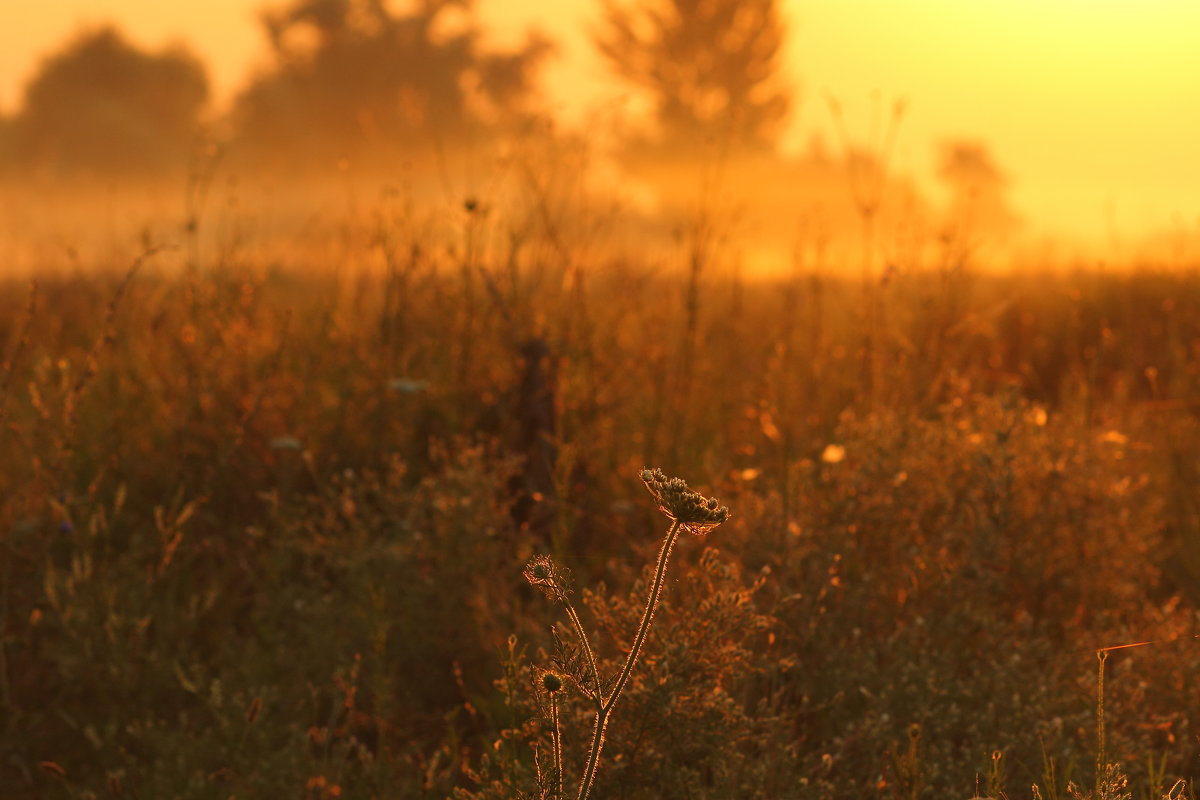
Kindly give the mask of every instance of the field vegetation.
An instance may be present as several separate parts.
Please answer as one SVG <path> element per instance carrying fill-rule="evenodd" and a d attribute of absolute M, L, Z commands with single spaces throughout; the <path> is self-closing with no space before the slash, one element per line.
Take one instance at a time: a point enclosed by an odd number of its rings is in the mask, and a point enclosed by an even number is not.
<path fill-rule="evenodd" d="M 782 156 L 779 137 L 795 95 L 778 68 L 786 31 L 774 0 L 602 2 L 594 45 L 621 84 L 640 93 L 641 118 L 610 108 L 582 133 L 556 123 L 537 81 L 554 43 L 538 35 L 496 50 L 466 3 L 293 0 L 262 14 L 267 55 L 221 115 L 212 110 L 205 66 L 183 47 L 141 52 L 112 27 L 83 32 L 34 71 L 20 108 L 0 125 L 0 798 L 424 798 L 877 800 L 1150 800 L 1195 798 L 1200 746 L 1200 252 L 1181 233 L 1169 257 L 1069 260 L 1045 248 L 1007 249 L 1026 222 L 1009 203 L 1005 172 L 985 145 L 969 138 L 941 145 L 941 202 L 892 163 L 907 106 L 878 99 L 865 127 L 828 99 L 837 139 Z"/>
<path fill-rule="evenodd" d="M 521 576 L 540 553 L 573 573 L 574 607 L 591 632 L 600 675 L 617 675 L 638 624 L 665 525 L 637 475 L 655 464 L 728 504 L 730 519 L 705 537 L 680 538 L 658 610 L 610 725 L 591 797 L 1037 797 L 1179 796 L 1196 774 L 1200 508 L 1197 504 L 1200 295 L 1194 270 L 1154 268 L 989 274 L 964 263 L 916 265 L 847 278 L 803 241 L 789 273 L 751 280 L 699 225 L 656 253 L 627 246 L 609 216 L 467 204 L 424 217 L 384 201 L 332 228 L 322 247 L 248 242 L 226 227 L 210 241 L 181 225 L 173 246 L 131 249 L 119 260 L 60 264 L 32 282 L 10 278 L 0 293 L 3 403 L 0 693 L 5 796 L 264 797 L 555 797 L 547 669 L 564 679 L 554 697 L 567 795 L 575 796 L 595 709 L 564 666 L 580 644 L 574 627 Z M 1097 703 L 1098 650 L 1140 642 L 1105 653 L 1102 707 Z"/>

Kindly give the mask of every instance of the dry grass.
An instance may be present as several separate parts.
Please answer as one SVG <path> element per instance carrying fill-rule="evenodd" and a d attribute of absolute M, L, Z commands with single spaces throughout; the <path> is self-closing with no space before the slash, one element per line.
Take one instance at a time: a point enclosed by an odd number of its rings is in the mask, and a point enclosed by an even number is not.
<path fill-rule="evenodd" d="M 631 480 L 645 462 L 701 478 L 736 514 L 705 540 L 681 540 L 669 585 L 608 733 L 595 798 L 939 798 L 959 795 L 1066 798 L 1069 783 L 1119 798 L 1118 761 L 1135 798 L 1155 798 L 1200 774 L 1197 613 L 1200 596 L 1200 424 L 1200 278 L 1191 270 L 983 277 L 968 270 L 902 270 L 871 289 L 875 313 L 864 316 L 861 283 L 807 270 L 766 282 L 745 282 L 698 239 L 662 259 L 626 253 L 587 218 L 554 218 L 541 203 L 528 216 L 470 213 L 425 226 L 384 208 L 313 247 L 243 246 L 234 230 L 223 247 L 157 254 L 126 282 L 127 264 L 85 263 L 79 277 L 43 277 L 33 295 L 17 280 L 0 291 L 0 409 L 1 795 L 43 797 L 506 797 L 538 790 L 537 770 L 556 749 L 536 682 L 551 656 L 544 604 L 519 578 L 537 551 L 573 567 L 600 674 L 617 674 L 645 607 L 645 576 L 661 534 L 654 509 Z M 581 775 L 590 707 L 576 694 L 559 702 L 564 773 Z M 1104 646 L 1150 641 L 1109 655 L 1105 687 L 1106 756 L 1097 779 L 1094 652 Z"/>

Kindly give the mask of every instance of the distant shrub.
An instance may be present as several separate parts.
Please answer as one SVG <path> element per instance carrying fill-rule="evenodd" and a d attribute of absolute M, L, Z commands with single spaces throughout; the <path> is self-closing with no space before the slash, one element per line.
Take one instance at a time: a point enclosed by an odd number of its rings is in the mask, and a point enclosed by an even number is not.
<path fill-rule="evenodd" d="M 169 170 L 182 174 L 198 136 L 201 115 L 208 98 L 208 80 L 203 66 L 190 53 L 176 48 L 159 54 L 145 53 L 127 42 L 114 28 L 104 28 L 83 34 L 45 61 L 26 87 L 23 102 L 11 128 L 5 163 L 8 169 L 66 175 L 82 173 L 147 175 Z"/>

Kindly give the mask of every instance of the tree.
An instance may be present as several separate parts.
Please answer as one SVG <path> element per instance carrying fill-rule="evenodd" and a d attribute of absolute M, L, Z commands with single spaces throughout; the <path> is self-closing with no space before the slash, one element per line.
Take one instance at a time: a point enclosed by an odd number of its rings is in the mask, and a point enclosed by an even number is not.
<path fill-rule="evenodd" d="M 1007 177 L 997 164 L 985 144 L 973 141 L 957 140 L 944 143 L 940 149 L 937 175 L 949 190 L 948 219 L 945 234 L 960 239 L 975 233 L 1009 234 L 1019 227 L 1020 221 L 1018 214 L 1012 209 L 1007 194 Z"/>
<path fill-rule="evenodd" d="M 785 32 L 775 0 L 652 0 L 645 6 L 625 5 L 622 0 L 604 0 L 605 25 L 595 41 L 621 79 L 650 94 L 659 142 L 674 148 L 692 149 L 697 143 L 716 143 L 734 150 L 770 151 L 789 107 L 788 96 L 778 81 L 778 58 Z"/>
<path fill-rule="evenodd" d="M 12 124 L 10 159 L 25 167 L 48 169 L 56 173 L 87 171 L 103 173 L 151 172 L 186 164 L 208 95 L 207 76 L 201 63 L 186 51 L 176 48 L 155 54 L 135 49 L 111 26 L 83 34 L 47 60 L 25 89 L 23 105 Z"/>
<path fill-rule="evenodd" d="M 300 0 L 283 9 L 265 14 L 263 20 L 276 65 L 257 79 L 236 99 L 234 115 L 235 135 L 253 153 L 295 161 L 314 157 L 323 161 L 427 143 L 457 144 L 476 132 L 528 110 L 536 69 L 550 48 L 546 41 L 533 36 L 517 53 L 486 53 L 470 20 L 471 0 L 424 0 L 414 12 L 398 16 L 381 0 Z M 454 29 L 456 11 L 460 25 Z"/>
<path fill-rule="evenodd" d="M 0 115 L 0 167 L 14 162 L 15 123 L 13 119 L 6 116 Z"/>

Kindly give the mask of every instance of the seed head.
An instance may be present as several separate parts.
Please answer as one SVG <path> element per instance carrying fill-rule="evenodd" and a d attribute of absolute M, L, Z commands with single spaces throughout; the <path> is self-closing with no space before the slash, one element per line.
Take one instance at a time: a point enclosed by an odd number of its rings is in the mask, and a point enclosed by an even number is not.
<path fill-rule="evenodd" d="M 523 571 L 523 575 L 530 585 L 542 591 L 549 599 L 559 601 L 565 599 L 570 590 L 570 575 L 568 571 L 556 565 L 550 557 L 545 555 L 536 555 L 526 565 Z"/>
<path fill-rule="evenodd" d="M 542 674 L 542 686 L 547 693 L 552 694 L 556 693 L 562 690 L 564 685 L 562 678 L 554 672 L 547 671 Z"/>
<path fill-rule="evenodd" d="M 717 498 L 709 498 L 690 490 L 684 480 L 676 477 L 668 479 L 660 468 L 642 470 L 639 476 L 655 500 L 660 510 L 669 518 L 677 521 L 690 532 L 696 535 L 704 535 L 728 519 L 730 514 L 728 507 L 720 506 Z"/>

